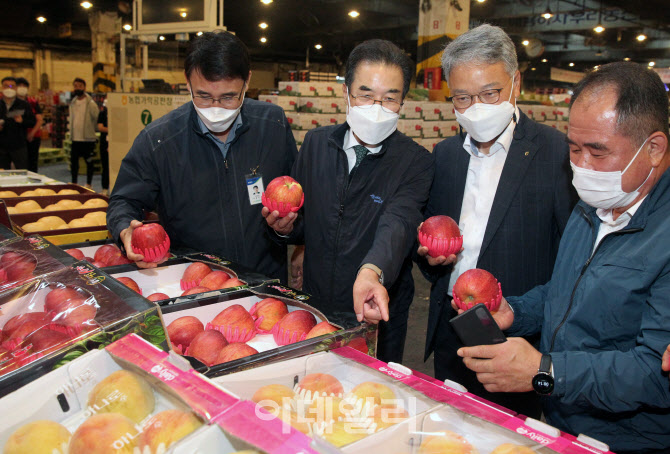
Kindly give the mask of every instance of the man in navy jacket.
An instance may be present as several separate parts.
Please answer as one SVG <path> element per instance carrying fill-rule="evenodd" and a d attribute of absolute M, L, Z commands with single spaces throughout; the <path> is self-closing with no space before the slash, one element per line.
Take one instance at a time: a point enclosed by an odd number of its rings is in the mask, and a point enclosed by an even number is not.
<path fill-rule="evenodd" d="M 298 151 L 288 122 L 281 107 L 244 98 L 251 74 L 246 46 L 231 33 L 206 33 L 192 42 L 185 60 L 185 74 L 193 100 L 152 123 L 140 133 L 122 163 L 108 209 L 107 219 L 110 232 L 125 245 L 128 257 L 142 267 L 155 267 L 156 264 L 144 263 L 142 255 L 133 254 L 129 244 L 133 229 L 141 225 L 144 210 L 156 209 L 174 247 L 214 253 L 237 262 L 271 277 L 287 282 L 287 263 L 286 248 L 272 240 L 260 212 L 260 203 L 253 195 L 252 187 L 265 185 L 278 176 L 289 174 Z"/>
<path fill-rule="evenodd" d="M 670 238 L 670 155 L 668 147 L 668 102 L 664 84 L 654 70 L 632 63 L 621 62 L 605 65 L 587 75 L 574 89 L 569 123 L 568 138 L 574 185 L 581 199 L 565 227 L 551 281 L 518 297 L 509 297 L 494 316 L 508 336 L 542 333 L 539 351 L 520 337 L 511 337 L 499 345 L 462 348 L 458 353 L 490 392 L 522 392 L 534 389 L 543 396 L 543 409 L 548 423 L 571 433 L 583 433 L 607 443 L 617 453 L 668 453 L 670 448 L 670 389 L 667 376 L 661 370 L 661 359 L 670 338 Z"/>

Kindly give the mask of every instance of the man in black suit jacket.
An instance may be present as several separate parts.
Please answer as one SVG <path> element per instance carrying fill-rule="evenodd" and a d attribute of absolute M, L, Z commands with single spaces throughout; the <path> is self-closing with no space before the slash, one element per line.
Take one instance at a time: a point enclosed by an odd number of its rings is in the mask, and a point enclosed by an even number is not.
<path fill-rule="evenodd" d="M 435 378 L 453 380 L 467 387 L 470 392 L 529 416 L 540 417 L 539 399 L 531 393 L 517 394 L 488 393 L 455 353 L 462 345 L 448 322 L 457 314 L 451 306 L 451 291 L 457 277 L 468 269 L 479 268 L 489 271 L 500 281 L 504 295 L 520 295 L 550 279 L 561 235 L 577 198 L 571 182 L 568 148 L 564 135 L 553 128 L 534 122 L 516 108 L 515 98 L 520 95 L 520 77 L 514 45 L 502 29 L 485 24 L 462 35 L 447 46 L 441 59 L 459 122 L 467 131 L 442 142 L 435 147 L 436 171 L 425 216 L 448 215 L 458 222 L 464 237 L 463 251 L 456 256 L 434 258 L 427 255 L 427 248 L 418 248 L 418 262 L 425 277 L 432 283 L 425 358 L 435 351 Z"/>

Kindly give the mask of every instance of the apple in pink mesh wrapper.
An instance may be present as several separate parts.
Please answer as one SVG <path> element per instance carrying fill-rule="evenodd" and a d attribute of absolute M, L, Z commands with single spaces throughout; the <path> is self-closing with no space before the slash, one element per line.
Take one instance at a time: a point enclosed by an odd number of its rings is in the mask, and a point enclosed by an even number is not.
<path fill-rule="evenodd" d="M 304 202 L 304 194 L 301 185 L 295 180 L 288 176 L 281 176 L 272 180 L 268 185 L 265 191 L 262 195 L 262 204 L 271 211 L 278 211 L 280 217 L 284 217 L 291 212 L 297 212 Z"/>
<path fill-rule="evenodd" d="M 460 309 L 467 310 L 477 304 L 482 303 L 492 312 L 496 312 L 501 304 L 502 296 L 501 285 L 491 273 L 482 269 L 469 269 L 458 277 L 452 290 L 452 295 L 455 303 Z"/>

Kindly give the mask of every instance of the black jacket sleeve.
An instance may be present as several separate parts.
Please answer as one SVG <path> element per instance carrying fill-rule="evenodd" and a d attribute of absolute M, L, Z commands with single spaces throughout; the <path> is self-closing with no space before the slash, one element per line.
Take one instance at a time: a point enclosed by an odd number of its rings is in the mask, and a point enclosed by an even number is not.
<path fill-rule="evenodd" d="M 379 267 L 384 272 L 384 284 L 387 288 L 393 285 L 405 260 L 415 245 L 417 228 L 423 218 L 422 212 L 428 197 L 434 174 L 434 160 L 431 154 L 423 149 L 417 153 L 404 174 L 404 180 L 398 185 L 398 189 L 386 206 L 384 212 L 381 216 L 376 230 L 374 242 L 360 265 L 370 263 Z"/>
<path fill-rule="evenodd" d="M 25 106 L 24 112 L 22 116 L 23 120 L 22 126 L 28 130 L 32 128 L 36 125 L 37 121 L 36 117 L 33 111 L 28 102 L 24 102 Z"/>
<path fill-rule="evenodd" d="M 152 157 L 154 151 L 149 135 L 143 130 L 135 140 L 130 150 L 122 162 L 114 189 L 110 198 L 107 214 L 107 221 L 108 227 L 114 239 L 118 241 L 121 231 L 128 227 L 131 221 L 143 219 L 144 210 L 154 210 L 160 189 L 157 170 Z"/>

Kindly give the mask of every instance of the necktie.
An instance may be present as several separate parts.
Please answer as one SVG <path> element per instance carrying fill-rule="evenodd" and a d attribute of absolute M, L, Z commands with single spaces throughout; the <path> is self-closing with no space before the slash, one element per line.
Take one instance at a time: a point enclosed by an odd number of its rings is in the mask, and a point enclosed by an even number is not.
<path fill-rule="evenodd" d="M 369 151 L 366 147 L 359 145 L 355 145 L 354 148 L 355 153 L 356 157 L 356 161 L 350 173 L 350 174 L 359 166 L 361 162 L 364 158 L 369 152 Z"/>

